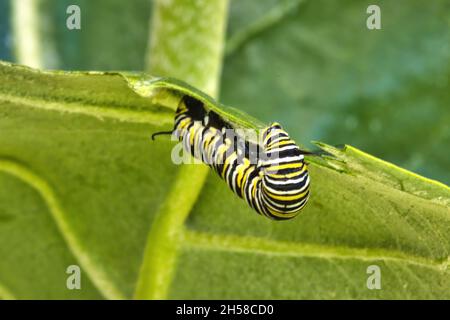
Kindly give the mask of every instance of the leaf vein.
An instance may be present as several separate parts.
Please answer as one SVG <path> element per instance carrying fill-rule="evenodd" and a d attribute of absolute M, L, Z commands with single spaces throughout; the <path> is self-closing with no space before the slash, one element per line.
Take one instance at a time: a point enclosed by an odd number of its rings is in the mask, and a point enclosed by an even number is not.
<path fill-rule="evenodd" d="M 42 178 L 24 166 L 13 161 L 0 158 L 0 172 L 4 172 L 13 176 L 21 180 L 37 191 L 41 196 L 48 207 L 49 211 L 69 249 L 77 259 L 89 276 L 92 282 L 103 295 L 109 299 L 124 299 L 125 295 L 120 291 L 109 277 L 93 259 L 89 255 L 77 238 L 75 233 L 70 226 L 65 217 L 66 215 L 61 206 L 51 186 Z"/>
<path fill-rule="evenodd" d="M 345 246 L 304 243 L 296 243 L 265 239 L 256 237 L 231 235 L 216 235 L 198 231 L 186 230 L 183 235 L 183 245 L 190 248 L 194 248 L 211 250 L 211 249 L 234 252 L 248 252 L 276 256 L 306 257 L 328 259 L 354 259 L 364 261 L 384 260 L 389 261 L 398 261 L 413 265 L 423 266 L 443 272 L 448 272 L 449 258 L 441 259 L 434 259 L 408 254 L 403 252 L 390 249 L 378 248 L 353 248 Z"/>

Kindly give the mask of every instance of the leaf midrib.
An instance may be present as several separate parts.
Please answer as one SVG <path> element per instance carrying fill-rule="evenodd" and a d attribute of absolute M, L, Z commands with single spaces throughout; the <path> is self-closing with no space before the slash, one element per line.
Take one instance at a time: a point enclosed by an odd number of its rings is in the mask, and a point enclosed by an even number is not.
<path fill-rule="evenodd" d="M 416 255 L 408 254 L 398 250 L 382 248 L 360 248 L 347 246 L 315 244 L 316 243 L 292 242 L 266 239 L 259 237 L 224 234 L 218 235 L 204 232 L 189 230 L 185 230 L 183 234 L 183 245 L 187 247 L 214 250 L 238 252 L 248 252 L 273 256 L 307 257 L 329 259 L 352 259 L 364 261 L 383 260 L 399 261 L 407 264 L 411 264 L 439 270 L 448 273 L 449 257 L 441 259 L 433 259 Z"/>

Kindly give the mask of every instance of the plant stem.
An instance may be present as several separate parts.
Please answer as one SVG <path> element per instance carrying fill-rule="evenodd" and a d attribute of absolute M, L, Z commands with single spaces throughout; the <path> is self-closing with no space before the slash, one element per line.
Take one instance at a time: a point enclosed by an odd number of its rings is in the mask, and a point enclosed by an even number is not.
<path fill-rule="evenodd" d="M 151 39 L 147 61 L 150 71 L 153 75 L 174 77 L 183 80 L 215 97 L 217 96 L 223 55 L 225 28 L 227 18 L 228 0 L 156 0 L 154 10 Z M 177 177 L 165 201 L 159 209 L 149 232 L 146 247 L 134 298 L 139 299 L 165 299 L 168 295 L 176 263 L 184 223 L 199 195 L 208 173 L 208 168 L 203 165 L 184 165 L 179 169 Z"/>
<path fill-rule="evenodd" d="M 15 55 L 18 62 L 22 64 L 37 68 L 43 67 L 42 48 L 41 49 L 42 42 L 40 36 L 38 25 L 38 8 L 39 4 L 38 1 L 21 0 L 17 1 L 12 1 L 12 13 L 13 31 L 15 38 Z"/>
<path fill-rule="evenodd" d="M 224 38 L 228 4 L 228 0 L 156 0 L 154 9 L 151 39 L 147 60 L 149 70 L 152 75 L 169 76 L 183 80 L 213 96 L 217 96 L 224 46 Z"/>
<path fill-rule="evenodd" d="M 15 0 L 11 1 L 12 11 L 12 27 L 15 41 L 14 48 L 16 61 L 21 64 L 36 68 L 56 68 L 59 64 L 54 42 L 53 38 L 50 34 L 51 25 L 48 23 L 50 14 L 48 11 L 48 6 L 46 0 Z"/>

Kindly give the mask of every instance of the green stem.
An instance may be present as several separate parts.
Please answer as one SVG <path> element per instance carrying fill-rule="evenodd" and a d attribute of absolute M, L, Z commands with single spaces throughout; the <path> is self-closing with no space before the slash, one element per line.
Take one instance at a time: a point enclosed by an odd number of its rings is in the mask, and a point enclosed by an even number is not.
<path fill-rule="evenodd" d="M 12 26 L 15 42 L 15 53 L 16 61 L 21 64 L 36 68 L 55 68 L 59 65 L 53 37 L 51 35 L 51 26 L 48 22 L 50 19 L 49 4 L 44 0 L 18 0 L 16 1 L 11 1 L 12 7 Z"/>
<path fill-rule="evenodd" d="M 40 36 L 38 25 L 39 17 L 38 11 L 39 3 L 38 1 L 32 1 L 27 0 L 23 1 L 12 1 L 12 25 L 15 38 L 15 55 L 18 62 L 22 64 L 37 68 L 43 67 L 42 48 L 41 49 L 42 43 Z"/>
<path fill-rule="evenodd" d="M 169 1 L 157 0 L 155 3 L 151 39 L 147 61 L 150 72 L 154 75 L 174 77 L 183 80 L 213 96 L 217 96 L 223 55 L 225 28 L 227 18 L 228 0 L 175 0 Z M 135 299 L 167 299 L 176 264 L 184 223 L 199 195 L 208 173 L 207 167 L 202 165 L 185 165 L 180 168 L 176 179 L 165 201 L 159 209 L 150 229 L 135 293 Z"/>
<path fill-rule="evenodd" d="M 217 96 L 224 48 L 224 38 L 228 4 L 228 0 L 174 0 L 170 1 L 156 0 L 154 8 L 153 21 L 151 39 L 147 62 L 152 75 L 170 76 L 183 80 L 213 96 Z"/>

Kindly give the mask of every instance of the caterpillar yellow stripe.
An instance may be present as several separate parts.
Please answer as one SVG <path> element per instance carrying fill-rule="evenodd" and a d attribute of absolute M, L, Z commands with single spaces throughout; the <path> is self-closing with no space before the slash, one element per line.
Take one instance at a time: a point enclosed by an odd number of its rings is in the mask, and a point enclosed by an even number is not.
<path fill-rule="evenodd" d="M 296 217 L 309 200 L 309 179 L 307 167 L 303 160 L 306 152 L 301 150 L 278 123 L 273 123 L 262 130 L 261 152 L 251 159 L 248 149 L 250 143 L 243 138 L 234 136 L 233 141 L 227 137 L 228 130 L 233 130 L 232 126 L 228 123 L 215 112 L 206 109 L 202 102 L 185 94 L 181 99 L 176 112 L 174 126 L 172 133 L 182 143 L 185 150 L 212 168 L 228 185 L 233 192 L 243 199 L 259 214 L 277 220 L 286 220 Z"/>

